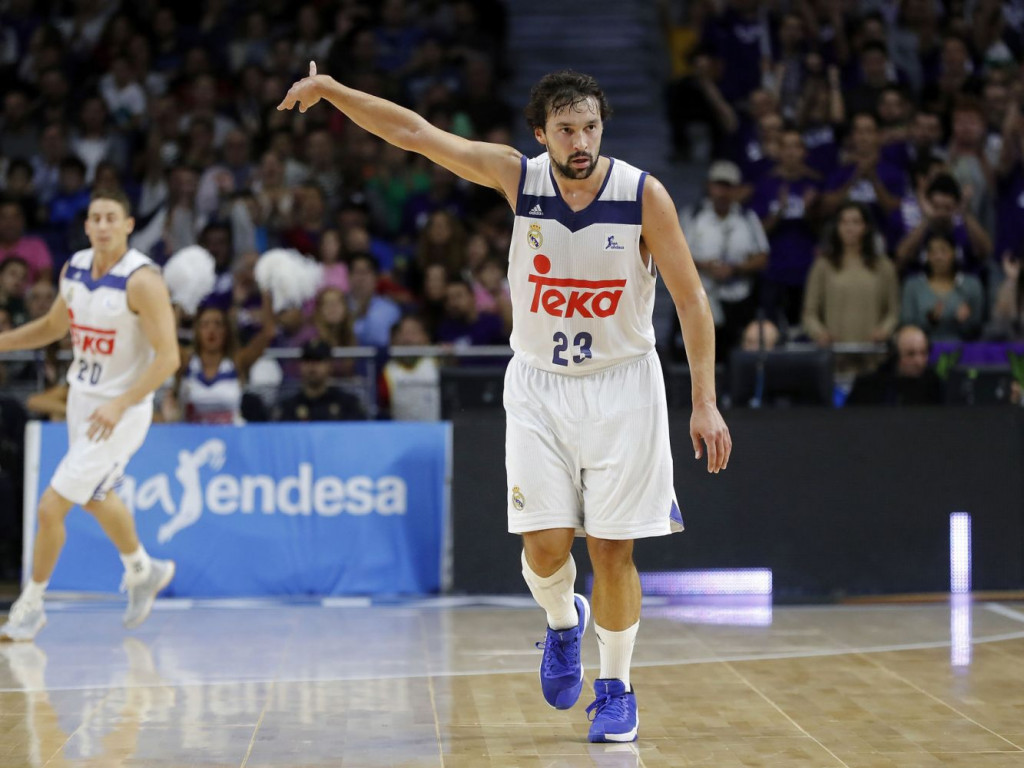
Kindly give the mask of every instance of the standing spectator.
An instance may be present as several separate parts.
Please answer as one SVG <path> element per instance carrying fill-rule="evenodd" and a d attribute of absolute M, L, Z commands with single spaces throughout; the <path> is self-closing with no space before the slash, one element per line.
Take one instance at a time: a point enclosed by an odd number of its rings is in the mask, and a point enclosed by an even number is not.
<path fill-rule="evenodd" d="M 379 275 L 379 267 L 375 258 L 368 254 L 355 254 L 349 260 L 349 307 L 352 313 L 354 330 L 359 344 L 365 346 L 386 347 L 389 343 L 391 329 L 401 316 L 401 311 L 395 302 L 377 294 L 377 286 Z"/>
<path fill-rule="evenodd" d="M 932 156 L 945 157 L 945 151 L 943 147 L 943 132 L 942 121 L 937 113 L 918 110 L 910 120 L 905 139 L 890 141 L 883 145 L 881 152 L 882 158 L 886 163 L 902 169 L 906 173 L 916 164 Z"/>
<path fill-rule="evenodd" d="M 274 420 L 290 422 L 299 421 L 328 421 L 361 420 L 366 419 L 366 413 L 356 397 L 330 384 L 331 374 L 331 347 L 325 342 L 316 338 L 303 345 L 300 361 L 300 392 L 282 401 L 274 411 Z"/>
<path fill-rule="evenodd" d="M 923 219 L 919 225 L 902 237 L 896 250 L 896 261 L 902 271 L 917 271 L 927 262 L 926 253 L 927 245 L 933 234 L 944 235 L 955 244 L 956 261 L 961 268 L 978 273 L 993 251 L 991 238 L 975 217 L 965 210 L 959 185 L 951 175 L 943 173 L 936 176 L 929 185 L 922 206 Z"/>
<path fill-rule="evenodd" d="M 827 178 L 822 202 L 824 215 L 829 215 L 838 210 L 845 200 L 869 204 L 874 222 L 885 221 L 888 215 L 899 206 L 899 200 L 904 195 L 905 179 L 903 171 L 887 162 L 880 156 L 880 140 L 876 118 L 870 113 L 854 114 L 851 123 L 851 162 L 841 166 Z"/>
<path fill-rule="evenodd" d="M 53 278 L 53 259 L 47 245 L 40 237 L 25 235 L 25 214 L 19 201 L 3 198 L 0 202 L 0 262 L 15 256 L 23 260 L 28 268 L 27 283 L 32 284 L 40 280 L 49 281 Z"/>
<path fill-rule="evenodd" d="M 21 88 L 13 88 L 6 92 L 3 102 L 4 109 L 0 126 L 0 155 L 9 158 L 18 158 L 29 159 L 36 153 L 38 144 L 38 128 L 31 119 L 29 98 L 27 92 Z"/>
<path fill-rule="evenodd" d="M 81 103 L 78 126 L 71 137 L 70 148 L 86 166 L 86 182 L 91 184 L 94 178 L 96 168 L 101 161 L 107 160 L 111 162 L 122 172 L 127 169 L 129 152 L 127 142 L 124 135 L 112 129 L 108 122 L 108 113 L 106 105 L 100 96 L 89 96 Z"/>
<path fill-rule="evenodd" d="M 978 97 L 962 96 L 954 104 L 952 116 L 952 132 L 948 150 L 948 158 L 952 174 L 959 184 L 964 202 L 964 208 L 989 231 L 994 225 L 994 169 L 989 162 L 986 152 L 986 127 L 984 107 Z"/>
<path fill-rule="evenodd" d="M 223 218 L 229 207 L 229 203 L 237 193 L 248 189 L 253 178 L 254 168 L 251 162 L 249 137 L 240 129 L 232 129 L 227 133 L 220 151 L 221 161 L 205 169 L 200 179 L 196 199 L 197 208 L 202 215 L 215 218 Z"/>
<path fill-rule="evenodd" d="M 716 60 L 722 74 L 719 86 L 724 98 L 731 103 L 742 103 L 756 87 L 760 86 L 762 54 L 769 49 L 768 32 L 760 14 L 757 0 L 727 0 L 721 13 L 711 18 L 706 25 L 702 35 L 702 41 L 708 51 Z"/>
<path fill-rule="evenodd" d="M 838 145 L 837 132 L 845 122 L 846 109 L 838 69 L 835 65 L 825 66 L 819 54 L 809 54 L 807 67 L 810 74 L 802 94 L 797 113 L 796 121 L 804 143 L 807 164 L 825 179 L 838 165 Z"/>
<path fill-rule="evenodd" d="M 110 71 L 100 79 L 99 89 L 116 126 L 121 129 L 131 130 L 136 128 L 141 124 L 147 109 L 147 100 L 145 90 L 137 80 L 136 75 L 126 55 L 116 55 L 112 62 Z"/>
<path fill-rule="evenodd" d="M 47 206 L 58 193 L 61 161 L 68 152 L 65 130 L 61 124 L 50 124 L 45 127 L 40 135 L 39 152 L 31 157 L 33 168 L 33 182 L 41 205 Z"/>
<path fill-rule="evenodd" d="M 895 83 L 895 71 L 888 59 L 888 50 L 884 42 L 877 41 L 869 41 L 862 46 L 858 54 L 859 72 L 859 83 L 845 95 L 845 102 L 851 113 L 877 113 L 880 98 L 885 88 Z"/>
<path fill-rule="evenodd" d="M 800 132 L 793 128 L 783 131 L 780 141 L 779 161 L 774 170 L 757 184 L 750 206 L 758 216 L 766 233 L 770 250 L 765 276 L 762 306 L 767 309 L 769 316 L 781 320 L 783 316 L 789 324 L 796 325 L 802 312 L 804 286 L 814 258 L 818 203 L 820 199 L 820 176 L 805 164 L 805 150 Z"/>
<path fill-rule="evenodd" d="M 893 337 L 893 357 L 876 371 L 857 376 L 845 404 L 849 406 L 876 405 L 941 405 L 944 401 L 943 383 L 934 370 L 928 367 L 929 345 L 926 335 L 920 328 L 913 326 L 902 326 Z"/>
<path fill-rule="evenodd" d="M 864 205 L 849 202 L 840 206 L 826 251 L 815 262 L 808 277 L 803 316 L 804 331 L 818 344 L 826 347 L 836 342 L 882 342 L 889 338 L 899 321 L 899 285 L 895 269 L 886 255 L 877 253 L 874 228 Z"/>
<path fill-rule="evenodd" d="M 956 260 L 956 244 L 950 234 L 935 232 L 927 236 L 925 243 L 927 263 L 926 274 L 912 275 L 904 284 L 902 318 L 904 323 L 916 325 L 926 330 L 931 340 L 971 340 L 977 337 L 983 323 L 983 287 L 976 276 L 958 271 Z"/>
<path fill-rule="evenodd" d="M 742 207 L 736 200 L 740 179 L 739 169 L 730 161 L 716 161 L 709 170 L 706 197 L 696 209 L 682 212 L 681 224 L 709 300 L 716 328 L 716 348 L 721 359 L 727 359 L 728 352 L 737 341 L 741 330 L 752 318 L 756 309 L 755 278 L 768 262 L 768 242 L 763 228 L 755 213 Z"/>
<path fill-rule="evenodd" d="M 441 416 L 440 387 L 440 370 L 437 358 L 432 356 L 415 356 L 403 354 L 403 348 L 427 346 L 431 343 L 426 327 L 419 317 L 411 315 L 403 318 L 392 329 L 392 357 L 383 368 L 378 389 L 378 400 L 385 417 L 397 421 L 438 421 Z"/>
<path fill-rule="evenodd" d="M 742 147 L 739 163 L 742 177 L 748 185 L 754 185 L 771 169 L 778 160 L 779 143 L 784 124 L 783 120 L 780 114 L 776 112 L 770 112 L 758 118 L 756 135 Z"/>
<path fill-rule="evenodd" d="M 4 197 L 17 201 L 21 206 L 26 218 L 26 228 L 31 231 L 39 229 L 40 220 L 43 214 L 33 183 L 33 168 L 30 162 L 16 157 L 8 163 L 5 175 L 3 193 Z"/>

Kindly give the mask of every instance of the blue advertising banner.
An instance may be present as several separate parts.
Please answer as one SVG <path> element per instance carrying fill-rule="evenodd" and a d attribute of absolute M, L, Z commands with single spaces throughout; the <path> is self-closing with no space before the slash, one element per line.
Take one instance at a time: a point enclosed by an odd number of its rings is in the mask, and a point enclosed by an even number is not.
<path fill-rule="evenodd" d="M 153 425 L 144 445 L 133 458 L 118 492 L 134 513 L 140 537 L 151 556 L 176 560 L 178 572 L 166 595 L 206 597 L 276 595 L 352 595 L 438 592 L 442 587 L 447 543 L 450 425 L 446 423 L 337 423 L 333 424 L 258 424 L 242 426 Z M 115 549 L 90 514 L 76 507 L 67 518 L 68 540 L 50 584 L 52 590 L 116 592 L 123 572 Z M 41 495 L 68 446 L 64 424 L 31 425 L 26 447 L 40 446 L 32 490 Z M 34 500 L 26 498 L 26 529 L 34 530 Z M 26 548 L 31 552 L 31 536 L 26 536 Z"/>

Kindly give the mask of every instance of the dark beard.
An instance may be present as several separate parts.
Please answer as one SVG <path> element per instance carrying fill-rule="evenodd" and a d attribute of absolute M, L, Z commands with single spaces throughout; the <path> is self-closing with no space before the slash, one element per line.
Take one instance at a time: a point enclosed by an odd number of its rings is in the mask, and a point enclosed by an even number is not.
<path fill-rule="evenodd" d="M 552 164 L 559 173 L 564 177 L 571 180 L 581 180 L 589 178 L 596 169 L 596 163 L 592 157 L 586 153 L 578 153 L 569 157 L 565 164 L 559 163 L 553 158 L 551 158 Z M 585 157 L 590 160 L 590 164 L 584 169 L 577 169 L 571 166 L 572 160 Z"/>

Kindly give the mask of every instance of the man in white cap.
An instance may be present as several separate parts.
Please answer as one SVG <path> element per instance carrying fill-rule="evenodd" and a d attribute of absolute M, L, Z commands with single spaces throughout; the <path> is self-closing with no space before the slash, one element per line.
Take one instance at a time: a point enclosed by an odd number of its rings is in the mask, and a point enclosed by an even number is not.
<path fill-rule="evenodd" d="M 726 360 L 745 326 L 753 319 L 756 309 L 755 277 L 767 266 L 769 248 L 766 235 L 758 217 L 739 203 L 737 191 L 742 181 L 740 170 L 735 163 L 725 160 L 717 160 L 709 167 L 706 197 L 695 206 L 681 212 L 680 220 L 711 305 L 716 329 L 716 346 L 719 361 Z"/>

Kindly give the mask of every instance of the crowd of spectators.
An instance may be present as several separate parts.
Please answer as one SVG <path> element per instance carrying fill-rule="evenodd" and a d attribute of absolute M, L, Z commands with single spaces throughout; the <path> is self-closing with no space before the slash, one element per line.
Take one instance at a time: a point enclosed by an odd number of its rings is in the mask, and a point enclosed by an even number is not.
<path fill-rule="evenodd" d="M 377 399 L 334 390 L 327 382 L 368 375 L 365 360 L 325 359 L 325 350 L 359 346 L 385 349 L 395 337 L 407 344 L 506 344 L 510 328 L 506 267 L 512 215 L 499 195 L 467 184 L 419 156 L 396 150 L 325 107 L 302 114 L 275 109 L 292 83 L 307 73 L 310 60 L 343 82 L 414 109 L 435 124 L 466 137 L 509 143 L 515 112 L 500 96 L 505 75 L 505 9 L 498 0 L 313 0 L 295 5 L 277 0 L 213 0 L 200 4 L 112 0 L 9 0 L 0 4 L 0 84 L 4 93 L 0 126 L 0 330 L 45 314 L 63 265 L 74 251 L 87 247 L 82 224 L 92 188 L 120 187 L 131 199 L 136 226 L 129 243 L 161 264 L 185 246 L 201 245 L 214 257 L 217 283 L 195 313 L 178 312 L 185 363 L 177 381 L 160 394 L 160 419 L 218 422 L 252 418 L 363 418 Z M 269 308 L 253 276 L 260 255 L 274 248 L 294 249 L 323 265 L 323 285 L 307 305 Z M 397 357 L 378 383 L 385 409 L 437 418 L 436 402 L 413 391 L 407 403 L 393 389 L 437 379 L 436 360 Z M 42 377 L 48 389 L 29 402 L 39 412 L 59 416 L 62 408 L 61 366 L 57 349 L 48 350 Z M 34 383 L 40 375 L 37 365 L 3 364 L 4 383 Z M 292 359 L 266 359 L 267 348 L 295 348 Z M 276 396 L 242 402 L 255 383 Z M 396 323 L 404 316 L 417 318 L 400 329 Z"/>
<path fill-rule="evenodd" d="M 681 212 L 683 226 L 714 308 L 724 361 L 750 321 L 759 316 L 778 329 L 782 339 L 828 346 L 887 343 L 899 327 L 921 328 L 928 342 L 1024 341 L 1024 133 L 1024 5 L 1014 0 L 794 0 L 790 2 L 746 0 L 687 0 L 667 5 L 674 76 L 666 91 L 676 153 L 682 160 L 711 160 L 704 199 Z M 878 360 L 862 357 L 845 361 L 852 372 L 868 373 Z"/>

